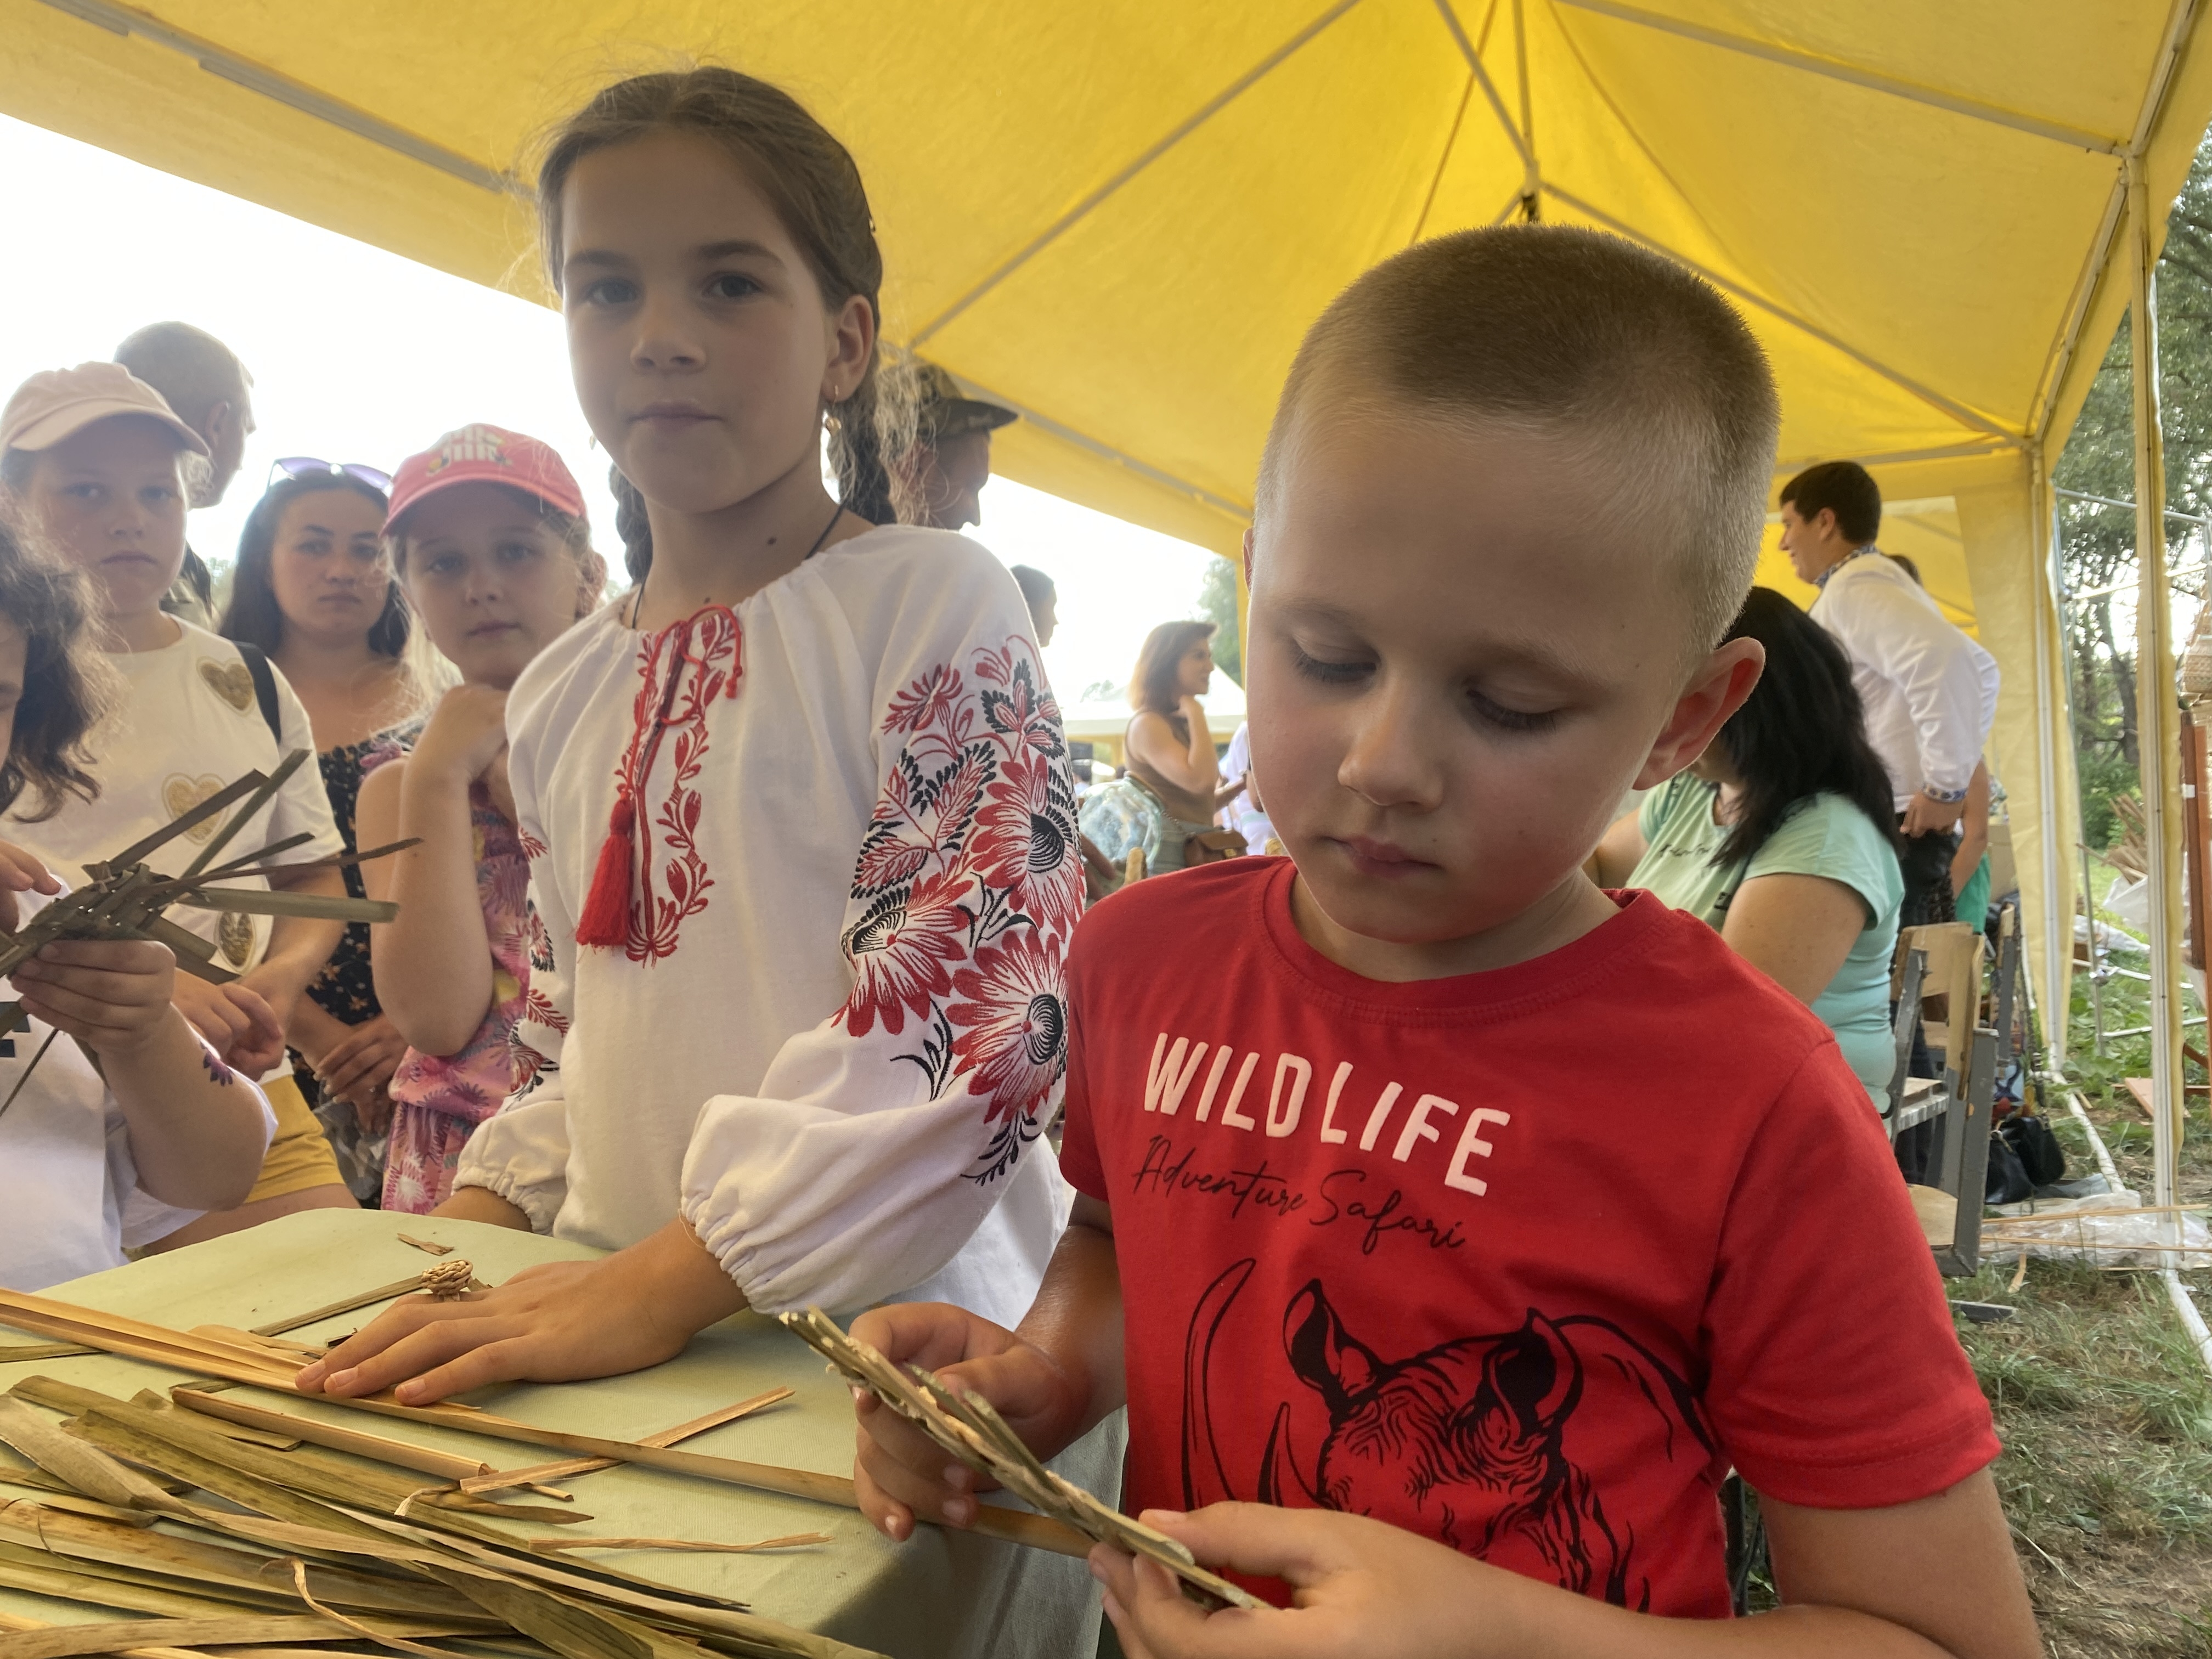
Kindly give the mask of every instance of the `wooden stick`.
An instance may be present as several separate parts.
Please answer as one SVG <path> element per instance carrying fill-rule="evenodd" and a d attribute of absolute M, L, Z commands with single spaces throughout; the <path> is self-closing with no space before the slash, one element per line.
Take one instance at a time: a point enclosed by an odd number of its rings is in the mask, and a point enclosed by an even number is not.
<path fill-rule="evenodd" d="M 639 1445 L 666 1448 L 786 1400 L 795 1392 L 788 1387 L 781 1387 L 640 1439 Z M 462 1482 L 462 1490 L 471 1494 L 562 1479 L 616 1466 L 618 1460 L 587 1457 L 495 1474 L 488 1473 Z M 560 1494 L 564 1501 L 570 1501 L 569 1494 Z"/>
<path fill-rule="evenodd" d="M 672 1539 L 593 1537 L 532 1540 L 530 1547 L 533 1551 L 548 1553 L 589 1549 L 641 1550 L 742 1554 L 834 1543 L 833 1534 L 811 1531 L 748 1543 L 730 1543 Z"/>
<path fill-rule="evenodd" d="M 656 1468 L 705 1480 L 813 1499 L 848 1509 L 858 1509 L 854 1484 L 848 1477 L 711 1456 L 677 1449 L 542 1428 L 451 1401 L 422 1407 L 404 1405 L 388 1395 L 356 1398 L 306 1395 L 352 1409 L 440 1425 L 505 1440 L 541 1445 L 580 1455 Z M 85 1341 L 100 1349 L 198 1375 L 220 1376 L 295 1397 L 303 1397 L 293 1381 L 296 1372 L 254 1352 L 117 1316 L 22 1293 L 0 1291 L 0 1318 L 33 1332 Z M 1076 1557 L 1087 1556 L 1091 1542 L 1076 1529 L 1043 1515 L 979 1504 L 972 1531 Z"/>
<path fill-rule="evenodd" d="M 39 1344 L 0 1345 L 0 1364 L 20 1363 L 58 1358 L 86 1356 L 100 1352 L 99 1349 L 73 1343 L 50 1342 Z"/>
<path fill-rule="evenodd" d="M 489 1473 L 489 1466 L 480 1461 L 453 1455 L 395 1439 L 322 1423 L 308 1418 L 208 1395 L 198 1389 L 180 1386 L 171 1390 L 171 1401 L 185 1410 L 257 1428 L 276 1431 L 315 1444 L 357 1455 L 459 1482 Z"/>
<path fill-rule="evenodd" d="M 287 1319 L 274 1321 L 251 1328 L 251 1334 L 261 1337 L 273 1337 L 309 1324 L 425 1290 L 423 1274 L 418 1274 Z M 471 1279 L 471 1289 L 487 1288 Z"/>
<path fill-rule="evenodd" d="M 327 1351 L 324 1346 L 291 1341 L 222 1325 L 207 1324 L 191 1328 L 191 1334 L 205 1336 L 239 1346 L 268 1350 L 271 1357 L 282 1360 L 297 1359 L 301 1363 L 322 1357 Z"/>

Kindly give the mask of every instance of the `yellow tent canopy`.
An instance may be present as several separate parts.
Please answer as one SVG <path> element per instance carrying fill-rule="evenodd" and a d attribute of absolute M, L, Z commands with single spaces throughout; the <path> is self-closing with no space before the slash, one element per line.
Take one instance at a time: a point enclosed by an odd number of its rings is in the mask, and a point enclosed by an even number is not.
<path fill-rule="evenodd" d="M 1992 759 L 2008 789 L 2046 1035 L 2063 1043 L 2068 964 L 2075 794 L 2050 561 L 2048 471 L 2212 112 L 2212 53 L 2191 40 L 2196 0 L 2128 0 L 2087 9 L 2062 0 L 1256 0 L 1227 7 L 1128 0 L 1019 7 L 846 0 L 636 0 L 616 10 L 574 0 L 360 0 L 307 13 L 276 0 L 167 0 L 147 11 L 97 0 L 0 0 L 0 107 L 15 115 L 482 282 L 538 292 L 526 214 L 508 191 L 529 137 L 610 76 L 690 53 L 728 62 L 790 87 L 850 143 L 868 180 L 891 269 L 885 332 L 1029 417 L 1001 435 L 999 464 L 1012 477 L 1228 554 L 1236 549 L 1274 393 L 1304 325 L 1358 270 L 1421 235 L 1528 216 L 1603 227 L 1669 252 L 1734 295 L 1771 353 L 1785 398 L 1781 471 L 1835 456 L 1868 462 L 1894 502 L 1891 543 L 1919 558 L 1932 591 L 1999 656 L 2006 682 Z M 1771 557 L 1767 577 L 1802 594 Z"/>

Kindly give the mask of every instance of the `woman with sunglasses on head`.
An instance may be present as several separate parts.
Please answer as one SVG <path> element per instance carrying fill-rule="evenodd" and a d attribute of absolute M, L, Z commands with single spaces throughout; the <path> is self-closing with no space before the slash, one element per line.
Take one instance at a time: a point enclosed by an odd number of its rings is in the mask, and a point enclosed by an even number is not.
<path fill-rule="evenodd" d="M 390 477 L 375 468 L 295 457 L 275 463 L 269 488 L 241 532 L 231 593 L 218 630 L 226 637 L 264 652 L 297 693 L 309 716 L 325 790 L 345 848 L 356 851 L 356 808 L 364 769 L 411 746 L 424 696 L 404 660 L 410 617 L 381 538 Z M 316 1085 L 317 1109 L 354 1197 L 374 1204 L 381 1188 L 392 1105 L 387 1087 L 407 1046 L 374 996 L 367 925 L 351 924 L 329 962 L 309 984 L 286 1035 Z M 349 892 L 363 895 L 359 871 L 344 872 Z"/>

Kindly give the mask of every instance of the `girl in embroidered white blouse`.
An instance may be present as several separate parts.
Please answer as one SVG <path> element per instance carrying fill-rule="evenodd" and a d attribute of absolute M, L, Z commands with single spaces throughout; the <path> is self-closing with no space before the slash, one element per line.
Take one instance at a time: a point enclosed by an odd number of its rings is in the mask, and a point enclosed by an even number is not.
<path fill-rule="evenodd" d="M 672 1358 L 698 1329 L 740 1309 L 853 1308 L 908 1296 L 951 1300 L 1010 1324 L 1028 1305 L 1066 1215 L 1068 1193 L 1044 1136 L 1066 1063 L 1061 958 L 1082 898 L 1066 744 L 1016 582 L 985 550 L 951 532 L 870 523 L 846 509 L 902 434 L 875 398 L 880 261 L 862 182 L 847 151 L 787 94 L 731 70 L 637 76 L 605 89 L 556 134 L 539 172 L 539 209 L 585 415 L 614 463 L 633 588 L 547 648 L 515 684 L 507 707 L 510 779 L 531 875 L 531 983 L 517 1045 L 521 1090 L 471 1138 L 442 1213 L 546 1231 L 614 1250 L 601 1261 L 537 1267 L 466 1303 L 404 1302 L 300 1376 L 301 1386 L 352 1396 L 392 1386 L 411 1404 L 500 1381 L 607 1376 Z M 842 500 L 825 489 L 820 453 L 826 427 Z"/>

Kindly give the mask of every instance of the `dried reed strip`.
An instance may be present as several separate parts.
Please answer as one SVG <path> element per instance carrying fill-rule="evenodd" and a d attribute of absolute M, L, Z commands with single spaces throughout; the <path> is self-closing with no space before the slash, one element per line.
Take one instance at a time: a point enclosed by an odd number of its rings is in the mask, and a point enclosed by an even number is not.
<path fill-rule="evenodd" d="M 586 1537 L 532 1540 L 530 1547 L 533 1552 L 546 1553 L 586 1550 L 651 1551 L 745 1554 L 834 1543 L 833 1534 L 810 1531 L 748 1543 L 738 1543 L 654 1538 Z"/>
<path fill-rule="evenodd" d="M 451 1254 L 456 1247 L 441 1242 L 422 1238 L 402 1233 L 396 1236 L 398 1242 L 436 1256 L 444 1256 Z"/>
<path fill-rule="evenodd" d="M 27 1502 L 47 1509 L 112 1521 L 137 1528 L 151 1527 L 158 1518 L 155 1515 L 106 1503 L 70 1492 L 57 1491 L 21 1480 L 14 1471 L 0 1470 L 0 1486 L 22 1493 L 37 1494 L 33 1497 L 10 1498 L 0 1493 L 0 1509 L 10 1503 Z"/>
<path fill-rule="evenodd" d="M 270 1358 L 284 1362 L 302 1363 L 320 1358 L 328 1351 L 325 1346 L 295 1342 L 280 1337 L 264 1336 L 236 1328 L 216 1324 L 205 1324 L 191 1328 L 190 1334 L 268 1351 Z"/>
<path fill-rule="evenodd" d="M 0 1634 L 0 1659 L 75 1659 L 75 1656 L 130 1651 L 157 1644 L 172 1652 L 189 1647 L 327 1638 L 343 1627 L 317 1615 L 243 1615 L 219 1618 L 115 1620 Z M 413 1638 L 471 1634 L 438 1626 L 406 1625 L 392 1627 L 386 1637 Z"/>
<path fill-rule="evenodd" d="M 185 1585 L 203 1596 L 239 1592 L 288 1604 L 291 1597 L 268 1577 L 273 1562 L 266 1554 L 162 1532 L 144 1534 L 112 1523 L 47 1512 L 27 1503 L 0 1510 L 0 1535 L 88 1571 L 118 1570 L 155 1582 Z M 320 1595 L 340 1605 L 376 1613 L 464 1622 L 480 1614 L 466 1599 L 443 1587 L 332 1565 L 318 1565 L 313 1570 Z"/>
<path fill-rule="evenodd" d="M 471 1265 L 463 1259 L 441 1261 L 413 1276 L 326 1305 L 300 1315 L 270 1322 L 251 1328 L 250 1335 L 263 1338 L 276 1337 L 291 1330 L 410 1294 L 426 1291 L 441 1299 L 453 1299 L 469 1290 L 486 1288 L 473 1279 Z"/>
<path fill-rule="evenodd" d="M 209 1656 L 192 1650 L 167 1647 L 142 1647 L 121 1650 L 120 1659 L 209 1659 Z M 21 1616 L 0 1613 L 0 1632 L 15 1632 L 40 1631 L 55 1628 L 46 1622 Z"/>
<path fill-rule="evenodd" d="M 665 1449 L 792 1398 L 794 1389 L 782 1386 L 639 1439 L 638 1445 Z M 541 1483 L 617 1466 L 618 1459 L 587 1458 L 495 1473 L 487 1469 L 461 1481 L 462 1492 L 474 1493 L 524 1486 L 536 1487 Z M 564 1502 L 570 1495 L 562 1494 Z"/>
<path fill-rule="evenodd" d="M 178 1500 L 137 1473 L 99 1454 L 68 1435 L 13 1397 L 0 1397 L 0 1438 L 40 1467 L 88 1496 L 115 1505 L 158 1513 L 174 1513 L 179 1507 Z"/>
<path fill-rule="evenodd" d="M 227 1398 L 188 1387 L 177 1387 L 170 1391 L 173 1403 L 184 1410 L 265 1431 L 276 1431 L 311 1443 L 363 1456 L 458 1482 L 465 1493 L 471 1491 L 470 1480 L 489 1474 L 489 1466 L 484 1462 L 447 1454 L 386 1437 L 374 1435 Z"/>

